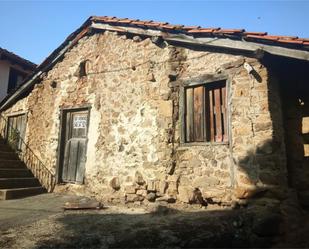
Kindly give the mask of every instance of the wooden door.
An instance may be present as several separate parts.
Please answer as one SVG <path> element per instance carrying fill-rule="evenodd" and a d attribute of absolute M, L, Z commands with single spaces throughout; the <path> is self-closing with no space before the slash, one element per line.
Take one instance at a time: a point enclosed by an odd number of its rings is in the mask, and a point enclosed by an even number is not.
<path fill-rule="evenodd" d="M 64 119 L 65 125 L 63 127 L 64 131 L 62 132 L 63 136 L 64 149 L 63 151 L 62 176 L 62 182 L 71 182 L 83 184 L 84 179 L 85 165 L 86 159 L 87 135 L 88 130 L 89 110 L 80 110 L 78 111 L 66 111 L 64 114 Z"/>

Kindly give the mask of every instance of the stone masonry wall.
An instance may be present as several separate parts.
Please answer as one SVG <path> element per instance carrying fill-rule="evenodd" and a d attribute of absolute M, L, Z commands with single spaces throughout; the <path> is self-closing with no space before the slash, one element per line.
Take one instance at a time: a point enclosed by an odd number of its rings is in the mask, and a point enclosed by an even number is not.
<path fill-rule="evenodd" d="M 57 191 L 72 191 L 96 197 L 103 200 L 132 202 L 149 201 L 172 201 L 194 202 L 198 190 L 204 198 L 210 198 L 218 202 L 228 202 L 235 198 L 247 198 L 261 189 L 285 184 L 285 156 L 280 123 L 280 111 L 270 112 L 280 109 L 279 97 L 276 93 L 276 81 L 269 77 L 268 70 L 255 59 L 222 53 L 199 51 L 174 46 L 163 43 L 159 46 L 152 43 L 151 39 L 131 38 L 112 32 L 106 32 L 82 38 L 43 78 L 27 98 L 19 101 L 11 108 L 6 111 L 6 115 L 15 110 L 17 105 L 28 112 L 28 120 L 26 137 L 30 147 L 52 171 L 56 173 L 57 154 L 59 150 L 59 137 L 61 108 L 79 107 L 86 105 L 91 106 L 88 136 L 88 143 L 85 179 L 85 185 L 66 184 L 58 186 Z M 179 93 L 181 86 L 171 84 L 182 79 L 189 79 L 200 75 L 228 75 L 230 142 L 225 144 L 212 144 L 189 146 L 180 144 Z M 78 77 L 79 64 L 87 60 L 87 76 Z M 256 75 L 249 74 L 243 67 L 244 62 L 250 63 L 256 71 Z"/>

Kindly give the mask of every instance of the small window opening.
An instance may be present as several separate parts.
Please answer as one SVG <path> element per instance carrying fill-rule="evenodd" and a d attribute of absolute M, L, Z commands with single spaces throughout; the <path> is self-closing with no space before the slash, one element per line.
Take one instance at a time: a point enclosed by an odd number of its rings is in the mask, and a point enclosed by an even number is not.
<path fill-rule="evenodd" d="M 227 126 L 227 108 L 226 85 L 226 81 L 219 81 L 185 88 L 185 110 L 184 114 L 185 128 L 185 142 L 224 142 L 228 141 Z"/>
<path fill-rule="evenodd" d="M 87 75 L 86 69 L 86 65 L 87 61 L 82 61 L 79 66 L 79 78 L 83 77 Z"/>

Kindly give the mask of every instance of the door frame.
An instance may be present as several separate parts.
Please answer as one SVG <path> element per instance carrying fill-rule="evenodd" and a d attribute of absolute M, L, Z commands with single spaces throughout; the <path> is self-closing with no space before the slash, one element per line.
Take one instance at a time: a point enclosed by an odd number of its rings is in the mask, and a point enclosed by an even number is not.
<path fill-rule="evenodd" d="M 63 183 L 63 184 L 67 183 L 62 181 L 62 176 L 63 162 L 64 156 L 65 144 L 66 120 L 66 116 L 68 112 L 82 111 L 86 111 L 88 112 L 87 123 L 88 128 L 87 131 L 86 152 L 87 153 L 88 136 L 88 132 L 90 125 L 90 117 L 91 105 L 82 105 L 84 106 L 70 107 L 60 107 L 60 112 L 59 116 L 60 122 L 58 136 L 57 160 L 56 165 L 56 183 L 59 184 Z"/>

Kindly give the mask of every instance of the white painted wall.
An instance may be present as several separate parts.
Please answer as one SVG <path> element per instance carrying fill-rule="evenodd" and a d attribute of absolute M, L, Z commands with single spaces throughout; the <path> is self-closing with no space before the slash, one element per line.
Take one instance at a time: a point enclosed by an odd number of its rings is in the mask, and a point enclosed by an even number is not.
<path fill-rule="evenodd" d="M 6 61 L 0 61 L 0 101 L 4 100 L 3 99 L 7 94 L 7 90 L 9 75 L 10 64 Z"/>

